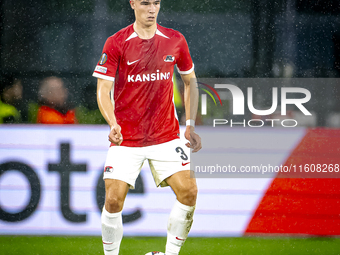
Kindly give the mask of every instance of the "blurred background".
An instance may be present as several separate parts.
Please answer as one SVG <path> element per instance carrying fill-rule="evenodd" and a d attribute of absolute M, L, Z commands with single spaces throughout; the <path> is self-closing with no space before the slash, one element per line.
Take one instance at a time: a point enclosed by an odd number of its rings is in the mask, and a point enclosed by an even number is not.
<path fill-rule="evenodd" d="M 227 77 L 240 78 L 261 77 L 292 78 L 335 78 L 340 76 L 340 5 L 338 0 L 321 1 L 317 0 L 235 0 L 195 1 L 174 0 L 163 1 L 158 21 L 161 25 L 181 31 L 187 39 L 195 66 L 197 77 L 214 78 Z M 101 53 L 106 38 L 134 21 L 134 15 L 126 0 L 76 0 L 72 1 L 60 0 L 2 0 L 1 4 L 0 37 L 0 77 L 3 83 L 9 83 L 8 77 L 21 80 L 23 91 L 20 106 L 21 122 L 36 122 L 36 107 L 33 103 L 39 102 L 39 85 L 42 79 L 52 75 L 62 78 L 68 91 L 68 101 L 74 107 L 82 107 L 79 111 L 79 123 L 106 123 L 102 120 L 90 120 L 83 117 L 84 109 L 96 109 L 94 94 L 96 79 L 91 76 Z M 328 96 L 327 112 L 338 112 L 340 108 L 340 92 L 330 94 L 320 93 L 315 94 L 316 99 Z M 317 126 L 340 126 L 340 120 L 316 123 Z M 179 78 L 179 92 L 183 91 Z"/>
<path fill-rule="evenodd" d="M 0 123 L 14 123 L 20 125 L 0 125 L 0 254 L 102 254 L 100 235 L 100 214 L 105 195 L 102 177 L 102 171 L 108 146 L 107 139 L 108 128 L 98 109 L 96 102 L 96 80 L 92 75 L 107 37 L 133 22 L 135 18 L 127 0 L 3 0 L 0 3 Z M 290 164 L 302 165 L 323 164 L 339 172 L 340 134 L 340 85 L 338 79 L 340 75 L 340 1 L 336 0 L 162 0 L 158 24 L 180 31 L 187 39 L 198 77 L 227 79 L 244 78 L 325 78 L 319 87 L 315 82 L 311 90 L 313 103 L 307 106 L 315 118 L 305 122 L 290 112 L 301 124 L 299 129 L 212 129 L 211 124 L 203 118 L 196 121 L 209 127 L 196 127 L 200 135 L 215 135 L 216 140 L 222 136 L 228 141 L 223 149 L 226 161 L 238 166 L 269 162 L 273 165 Z M 189 238 L 182 254 L 338 254 L 340 249 L 340 239 L 332 237 L 340 236 L 340 178 L 289 179 L 274 174 L 273 178 L 241 179 L 222 178 L 216 179 L 198 179 L 199 193 L 195 221 Z M 164 249 L 167 217 L 175 199 L 170 189 L 156 189 L 148 167 L 144 166 L 134 192 L 129 192 L 124 211 L 125 236 L 133 236 L 123 240 L 121 254 L 143 254 L 151 250 Z M 183 115 L 183 86 L 177 73 L 175 79 L 175 100 L 179 115 Z M 260 95 L 271 95 L 261 84 L 256 88 L 256 106 L 267 107 L 272 103 Z M 29 125 L 34 123 L 57 124 L 102 124 L 96 125 Z M 265 235 L 271 238 L 252 238 L 253 235 Z M 208 101 L 209 109 L 215 109 L 212 101 Z M 212 143 L 207 148 L 216 149 Z M 96 236 L 88 238 L 76 236 Z"/>

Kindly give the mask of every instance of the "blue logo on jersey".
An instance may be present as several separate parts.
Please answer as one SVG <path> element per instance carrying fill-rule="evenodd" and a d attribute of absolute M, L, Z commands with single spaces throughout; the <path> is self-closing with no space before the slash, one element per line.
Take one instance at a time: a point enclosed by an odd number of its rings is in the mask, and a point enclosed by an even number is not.
<path fill-rule="evenodd" d="M 106 63 L 107 59 L 107 54 L 105 53 L 103 53 L 100 59 L 99 64 L 100 65 L 104 65 Z"/>

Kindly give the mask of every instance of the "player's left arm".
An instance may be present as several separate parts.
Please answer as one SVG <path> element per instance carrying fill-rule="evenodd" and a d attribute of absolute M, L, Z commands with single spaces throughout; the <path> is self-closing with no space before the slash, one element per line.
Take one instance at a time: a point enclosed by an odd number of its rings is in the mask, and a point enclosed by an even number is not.
<path fill-rule="evenodd" d="M 196 118 L 198 105 L 199 96 L 198 89 L 196 85 L 196 76 L 194 70 L 189 74 L 181 74 L 181 77 L 184 83 L 184 96 L 186 115 L 186 120 L 187 122 L 185 134 L 185 138 L 191 142 L 187 143 L 186 146 L 193 149 L 193 152 L 197 152 L 202 148 L 201 139 L 199 135 L 195 133 L 195 129 L 194 122 Z"/>

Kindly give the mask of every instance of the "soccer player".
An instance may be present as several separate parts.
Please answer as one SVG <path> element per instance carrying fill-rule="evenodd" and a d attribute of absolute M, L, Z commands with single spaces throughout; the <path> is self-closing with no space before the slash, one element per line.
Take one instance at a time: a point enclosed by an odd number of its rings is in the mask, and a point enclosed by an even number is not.
<path fill-rule="evenodd" d="M 190 83 L 190 79 L 195 78 L 194 67 L 185 37 L 177 31 L 163 27 L 157 24 L 157 18 L 160 8 L 160 0 L 131 0 L 130 4 L 135 14 L 135 22 L 107 39 L 100 59 L 95 69 L 93 76 L 98 78 L 97 87 L 97 99 L 100 111 L 110 126 L 109 140 L 111 143 L 105 164 L 104 175 L 106 194 L 105 203 L 102 214 L 102 237 L 105 255 L 118 255 L 123 234 L 122 219 L 123 204 L 129 188 L 134 188 L 135 181 L 139 174 L 144 161 L 148 160 L 156 185 L 161 187 L 170 186 L 174 192 L 177 199 L 170 214 L 167 232 L 166 255 L 177 255 L 190 230 L 196 203 L 197 188 L 195 179 L 190 177 L 190 164 L 189 153 L 190 148 L 195 152 L 201 149 L 201 140 L 194 130 L 194 121 L 196 117 L 198 101 L 198 92 L 196 86 Z M 179 139 L 179 125 L 173 101 L 173 86 L 172 79 L 175 63 L 185 85 L 185 102 L 187 126 L 184 136 L 191 142 L 185 143 Z"/>

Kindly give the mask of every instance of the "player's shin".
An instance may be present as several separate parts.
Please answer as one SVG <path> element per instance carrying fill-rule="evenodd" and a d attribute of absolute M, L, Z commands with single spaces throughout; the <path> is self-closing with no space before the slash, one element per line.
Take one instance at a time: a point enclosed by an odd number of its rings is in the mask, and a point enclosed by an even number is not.
<path fill-rule="evenodd" d="M 180 250 L 186 239 L 191 228 L 195 206 L 188 206 L 183 204 L 176 200 L 175 204 L 170 214 L 168 222 L 167 240 L 166 247 L 166 255 L 178 255 Z"/>
<path fill-rule="evenodd" d="M 119 249 L 120 245 L 123 235 L 122 214 L 122 212 L 114 213 L 110 213 L 106 210 L 104 205 L 101 218 L 102 226 L 102 237 L 104 252 L 105 255 L 118 255 L 119 253 Z"/>

